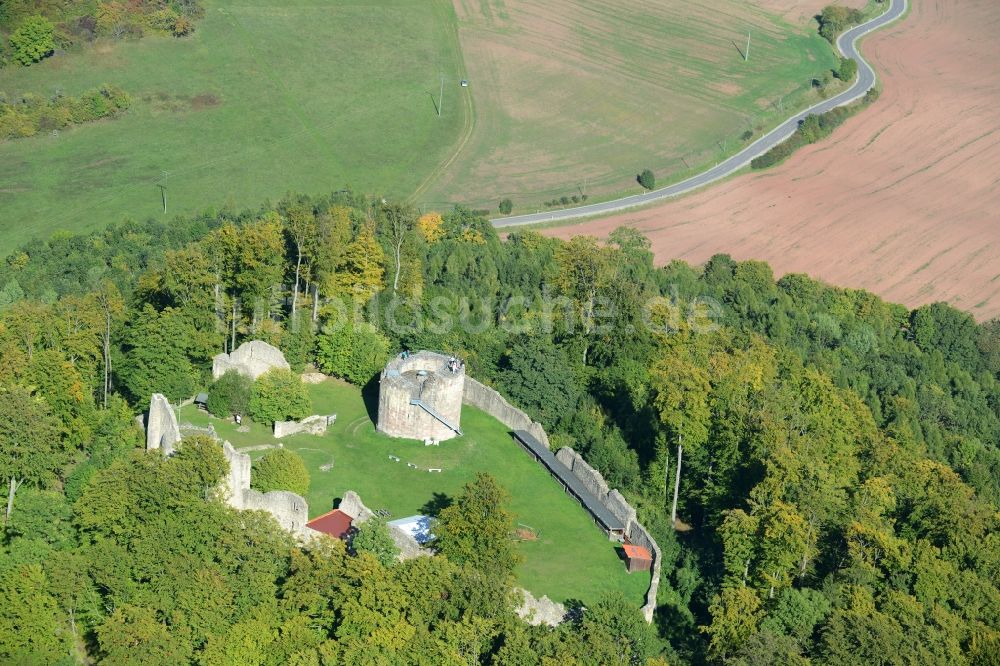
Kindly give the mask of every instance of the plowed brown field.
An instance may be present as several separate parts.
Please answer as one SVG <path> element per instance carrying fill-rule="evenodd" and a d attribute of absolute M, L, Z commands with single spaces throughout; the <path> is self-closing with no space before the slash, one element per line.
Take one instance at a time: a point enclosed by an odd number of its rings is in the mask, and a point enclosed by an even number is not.
<path fill-rule="evenodd" d="M 803 150 L 774 170 L 740 176 L 685 198 L 645 210 L 545 231 L 561 237 L 583 234 L 602 236 L 621 225 L 634 226 L 650 236 L 658 261 L 680 258 L 699 264 L 715 253 L 726 252 L 739 259 L 760 258 L 773 264 L 776 274 L 801 271 L 837 285 L 868 289 L 888 299 L 914 306 L 943 299 L 984 319 L 1000 315 L 1000 69 L 996 64 L 1000 58 L 1000 5 L 993 0 L 912 0 L 911 14 L 901 22 L 867 39 L 862 48 L 877 70 L 885 88 L 879 102 L 845 124 L 831 138 Z M 786 0 L 770 0 L 776 10 L 783 4 L 798 12 Z"/>

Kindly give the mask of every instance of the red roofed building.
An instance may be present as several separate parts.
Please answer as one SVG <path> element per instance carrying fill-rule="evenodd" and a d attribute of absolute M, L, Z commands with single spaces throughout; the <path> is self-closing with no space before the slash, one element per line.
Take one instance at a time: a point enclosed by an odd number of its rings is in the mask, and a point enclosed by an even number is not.
<path fill-rule="evenodd" d="M 652 557 L 649 550 L 643 547 L 626 543 L 623 547 L 625 553 L 627 570 L 630 574 L 637 571 L 650 571 L 652 564 Z"/>
<path fill-rule="evenodd" d="M 337 508 L 308 522 L 306 526 L 318 532 L 326 534 L 345 541 L 349 536 L 350 531 L 352 524 L 352 517 Z"/>

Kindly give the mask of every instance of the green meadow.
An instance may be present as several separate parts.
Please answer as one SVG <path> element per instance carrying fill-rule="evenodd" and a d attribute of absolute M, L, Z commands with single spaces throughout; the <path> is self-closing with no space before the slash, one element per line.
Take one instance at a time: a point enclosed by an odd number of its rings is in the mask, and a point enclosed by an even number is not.
<path fill-rule="evenodd" d="M 810 82 L 837 64 L 833 52 L 813 25 L 796 25 L 743 0 L 696 3 L 674 0 L 638 6 L 623 0 L 308 0 L 203 0 L 207 14 L 190 38 L 148 37 L 138 40 L 89 44 L 31 66 L 0 69 L 0 93 L 75 94 L 107 82 L 131 93 L 135 106 L 121 117 L 0 144 L 0 254 L 59 230 L 86 231 L 123 219 L 170 218 L 209 209 L 254 207 L 292 191 L 315 194 L 351 187 L 368 195 L 408 199 L 424 208 L 447 210 L 457 203 L 494 211 L 500 198 L 513 198 L 516 212 L 538 209 L 549 199 L 586 194 L 594 201 L 636 191 L 635 173 L 651 167 L 660 185 L 686 177 L 728 156 L 796 110 L 820 99 Z M 748 31 L 753 35 L 749 60 L 743 58 Z"/>
<path fill-rule="evenodd" d="M 516 572 L 519 584 L 537 596 L 544 594 L 557 601 L 577 599 L 592 603 L 605 591 L 620 589 L 640 607 L 649 584 L 648 573 L 627 574 L 616 547 L 581 506 L 564 492 L 561 486 L 512 439 L 504 425 L 477 409 L 465 406 L 462 415 L 463 436 L 428 448 L 420 441 L 395 439 L 376 433 L 369 411 L 373 406 L 355 387 L 332 380 L 309 387 L 315 413 L 337 413 L 337 421 L 324 437 L 301 435 L 282 439 L 283 446 L 302 455 L 312 479 L 308 496 L 311 518 L 327 512 L 346 490 L 355 490 L 372 510 L 387 509 L 393 519 L 426 512 L 425 506 L 456 495 L 480 470 L 493 474 L 512 496 L 510 507 L 521 528 L 534 533 L 535 539 L 519 541 L 519 549 L 525 559 Z M 269 428 L 251 423 L 249 432 L 238 432 L 235 425 L 188 406 L 181 410 L 178 420 L 200 426 L 212 423 L 220 436 L 238 448 L 276 443 Z M 441 468 L 441 473 L 428 473 L 427 468 Z M 250 453 L 256 458 L 267 453 L 263 451 Z"/>
<path fill-rule="evenodd" d="M 197 212 L 207 207 L 254 206 L 292 191 L 316 193 L 350 187 L 373 195 L 400 196 L 408 194 L 448 155 L 468 118 L 460 102 L 462 67 L 451 0 L 402 0 L 320 1 L 205 0 L 206 16 L 190 39 L 147 37 L 136 41 L 99 44 L 48 59 L 31 67 L 6 67 L 0 71 L 0 91 L 10 97 L 24 92 L 76 94 L 105 82 L 119 86 L 134 96 L 134 107 L 120 119 L 70 127 L 57 134 L 0 143 L 0 255 L 34 237 L 45 237 L 57 230 L 83 231 L 121 220 Z M 443 75 L 446 85 L 441 117 L 435 109 Z M 160 184 L 166 185 L 167 215 L 163 215 Z"/>

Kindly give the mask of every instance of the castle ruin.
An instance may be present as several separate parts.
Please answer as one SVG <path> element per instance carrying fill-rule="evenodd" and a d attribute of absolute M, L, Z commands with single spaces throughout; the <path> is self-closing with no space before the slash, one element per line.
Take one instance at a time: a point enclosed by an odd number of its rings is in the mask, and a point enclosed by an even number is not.
<path fill-rule="evenodd" d="M 227 504 L 238 510 L 260 510 L 271 514 L 283 528 L 301 539 L 309 539 L 310 531 L 305 527 L 308 520 L 308 504 L 303 497 L 288 491 L 272 491 L 264 493 L 251 488 L 251 459 L 249 455 L 236 451 L 227 440 L 222 443 L 223 453 L 229 466 L 229 472 L 223 480 L 221 489 Z M 171 455 L 183 440 L 175 413 L 168 400 L 162 394 L 154 394 L 151 399 L 147 424 L 147 450 L 160 450 L 165 455 Z"/>
<path fill-rule="evenodd" d="M 404 352 L 389 362 L 381 374 L 377 430 L 392 437 L 422 440 L 432 439 L 442 441 L 461 435 L 460 422 L 465 383 L 465 365 L 455 359 L 434 352 L 422 351 L 412 354 Z"/>

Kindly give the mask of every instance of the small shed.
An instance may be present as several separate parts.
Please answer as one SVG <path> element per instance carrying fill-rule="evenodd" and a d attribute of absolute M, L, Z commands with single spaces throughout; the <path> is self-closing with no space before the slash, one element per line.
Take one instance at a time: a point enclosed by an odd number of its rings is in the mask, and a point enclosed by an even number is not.
<path fill-rule="evenodd" d="M 194 399 L 194 403 L 196 407 L 203 410 L 207 410 L 208 394 L 205 392 L 201 392 L 196 395 Z"/>
<path fill-rule="evenodd" d="M 623 547 L 625 554 L 627 571 L 630 573 L 642 571 L 650 571 L 652 564 L 652 557 L 650 551 L 643 547 L 626 543 Z"/>
<path fill-rule="evenodd" d="M 352 525 L 352 517 L 337 508 L 308 522 L 306 526 L 318 532 L 326 534 L 345 541 L 349 538 Z"/>

